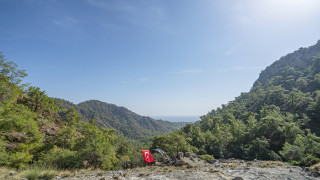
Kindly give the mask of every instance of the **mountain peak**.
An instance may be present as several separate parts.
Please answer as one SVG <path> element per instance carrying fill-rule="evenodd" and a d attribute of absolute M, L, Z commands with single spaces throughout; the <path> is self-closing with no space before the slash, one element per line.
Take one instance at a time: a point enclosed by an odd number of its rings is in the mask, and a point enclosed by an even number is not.
<path fill-rule="evenodd" d="M 258 86 L 260 84 L 264 86 L 268 79 L 278 75 L 282 69 L 288 66 L 293 67 L 298 70 L 303 68 L 304 67 L 309 65 L 312 64 L 312 58 L 317 55 L 320 54 L 320 40 L 318 40 L 316 44 L 305 48 L 302 47 L 292 53 L 287 54 L 287 55 L 282 57 L 269 66 L 264 70 L 260 73 L 259 77 L 255 83 L 254 82 L 254 87 Z"/>

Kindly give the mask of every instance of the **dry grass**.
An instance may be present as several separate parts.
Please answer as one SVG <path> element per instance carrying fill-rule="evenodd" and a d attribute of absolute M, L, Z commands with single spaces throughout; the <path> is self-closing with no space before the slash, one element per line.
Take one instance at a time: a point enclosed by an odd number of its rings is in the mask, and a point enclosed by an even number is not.
<path fill-rule="evenodd" d="M 206 172 L 215 173 L 220 173 L 220 171 L 216 169 L 211 169 Z"/>
<path fill-rule="evenodd" d="M 229 163 L 229 167 L 234 168 L 238 166 L 239 165 L 231 163 L 230 165 Z"/>
<path fill-rule="evenodd" d="M 260 167 L 265 168 L 276 168 L 277 166 L 281 166 L 285 165 L 285 163 L 280 161 L 264 161 L 260 166 Z"/>
<path fill-rule="evenodd" d="M 186 168 L 188 169 L 195 168 L 195 166 L 189 165 L 187 165 Z"/>
<path fill-rule="evenodd" d="M 312 165 L 310 168 L 310 170 L 314 172 L 315 173 L 319 174 L 320 176 L 320 163 L 319 163 Z"/>
<path fill-rule="evenodd" d="M 222 167 L 227 167 L 234 168 L 238 166 L 237 164 L 229 163 L 222 163 L 222 165 L 221 163 Z"/>
<path fill-rule="evenodd" d="M 14 178 L 9 176 L 9 172 L 12 170 L 4 167 L 0 167 L 0 179 L 12 179 Z"/>
<path fill-rule="evenodd" d="M 64 171 L 56 170 L 55 168 L 41 167 L 30 167 L 20 170 L 12 169 L 5 167 L 0 167 L 0 179 L 7 180 L 17 180 L 23 178 L 27 178 L 28 180 L 45 179 L 50 180 L 48 179 L 53 179 L 57 176 L 64 177 L 72 177 L 76 174 L 74 172 L 65 170 Z M 10 172 L 16 172 L 16 174 L 10 175 Z"/>

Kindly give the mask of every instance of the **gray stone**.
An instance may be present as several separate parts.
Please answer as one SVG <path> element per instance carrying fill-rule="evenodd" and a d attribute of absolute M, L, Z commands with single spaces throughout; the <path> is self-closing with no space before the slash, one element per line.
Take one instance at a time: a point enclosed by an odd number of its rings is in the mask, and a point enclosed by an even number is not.
<path fill-rule="evenodd" d="M 9 174 L 11 176 L 18 174 L 17 173 L 17 171 L 10 171 Z"/>
<path fill-rule="evenodd" d="M 236 177 L 231 180 L 243 180 L 243 178 L 241 177 Z"/>
<path fill-rule="evenodd" d="M 190 152 L 186 152 L 185 155 L 185 157 L 191 157 L 192 153 Z"/>
<path fill-rule="evenodd" d="M 195 159 L 192 157 L 190 157 L 190 160 L 194 162 L 195 162 Z"/>
<path fill-rule="evenodd" d="M 181 160 L 177 160 L 175 164 L 175 166 L 179 166 L 186 165 L 186 162 L 185 162 Z"/>
<path fill-rule="evenodd" d="M 177 157 L 177 159 L 181 160 L 179 159 L 183 158 L 183 153 L 182 152 L 178 152 Z"/>

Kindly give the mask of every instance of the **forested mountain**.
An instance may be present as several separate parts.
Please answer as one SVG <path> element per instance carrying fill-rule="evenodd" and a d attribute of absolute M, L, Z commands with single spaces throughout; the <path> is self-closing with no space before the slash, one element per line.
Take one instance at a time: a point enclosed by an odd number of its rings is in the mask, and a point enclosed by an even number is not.
<path fill-rule="evenodd" d="M 81 121 L 82 117 L 78 114 L 74 108 L 62 109 L 57 105 L 58 103 L 55 99 L 48 97 L 45 92 L 36 87 L 28 86 L 21 84 L 22 79 L 27 75 L 24 71 L 17 69 L 17 65 L 10 61 L 7 61 L 0 52 L 0 166 L 5 166 L 17 168 L 22 168 L 29 165 L 52 167 L 56 169 L 69 169 L 93 167 L 99 168 L 107 170 L 131 166 L 132 167 L 143 164 L 140 151 L 141 148 L 131 146 L 124 137 L 115 135 L 115 130 L 97 126 L 94 119 L 88 119 L 88 122 Z M 80 106 L 86 106 L 85 102 Z"/>
<path fill-rule="evenodd" d="M 147 140 L 152 138 L 153 136 L 162 134 L 163 133 L 167 133 L 172 131 L 187 124 L 183 122 L 172 122 L 152 119 L 151 117 L 141 116 L 131 111 L 124 107 L 120 107 L 113 104 L 103 102 L 96 100 L 91 100 L 87 101 L 77 104 L 77 105 L 65 100 L 59 99 L 62 102 L 61 107 L 64 109 L 74 108 L 83 117 L 85 121 L 87 121 L 94 118 L 97 125 L 106 128 L 112 128 L 117 130 L 121 132 L 126 137 L 136 140 Z"/>
<path fill-rule="evenodd" d="M 202 154 L 210 154 L 218 158 L 262 159 L 263 160 L 285 160 L 296 164 L 309 165 L 320 161 L 320 60 L 320 41 L 315 45 L 306 48 L 302 48 L 281 58 L 262 71 L 258 79 L 248 93 L 242 93 L 232 101 L 216 109 L 201 117 L 201 120 L 193 125 L 187 125 L 180 130 L 168 135 L 156 137 L 153 142 L 153 148 L 157 147 L 168 148 L 168 145 L 178 141 L 181 145 L 176 146 L 179 150 L 192 151 Z"/>

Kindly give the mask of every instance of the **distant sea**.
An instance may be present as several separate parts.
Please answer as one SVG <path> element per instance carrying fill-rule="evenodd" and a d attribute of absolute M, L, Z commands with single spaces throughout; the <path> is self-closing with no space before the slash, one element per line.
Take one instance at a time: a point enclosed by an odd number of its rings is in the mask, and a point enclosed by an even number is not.
<path fill-rule="evenodd" d="M 173 122 L 195 122 L 200 120 L 200 116 L 153 116 L 151 117 L 157 120 L 163 120 Z"/>

